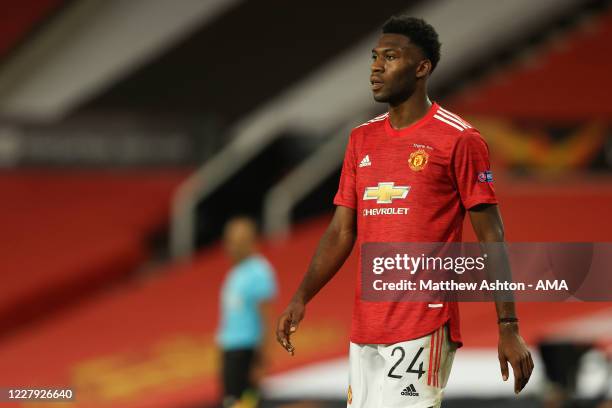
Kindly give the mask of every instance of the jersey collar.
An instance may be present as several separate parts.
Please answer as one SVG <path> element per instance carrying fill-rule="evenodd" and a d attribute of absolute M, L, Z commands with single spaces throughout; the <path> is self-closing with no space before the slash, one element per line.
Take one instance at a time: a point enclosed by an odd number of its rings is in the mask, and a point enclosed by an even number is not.
<path fill-rule="evenodd" d="M 384 124 L 385 130 L 388 135 L 395 137 L 400 136 L 404 136 L 412 132 L 416 129 L 420 127 L 430 120 L 437 111 L 440 106 L 434 101 L 428 112 L 421 118 L 415 122 L 408 126 L 400 129 L 394 129 L 391 125 L 389 116 L 385 119 Z"/>

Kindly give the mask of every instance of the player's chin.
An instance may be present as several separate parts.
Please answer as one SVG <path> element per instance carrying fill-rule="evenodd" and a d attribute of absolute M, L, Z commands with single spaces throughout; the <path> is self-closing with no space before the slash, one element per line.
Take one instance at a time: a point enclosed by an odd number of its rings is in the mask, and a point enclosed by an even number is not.
<path fill-rule="evenodd" d="M 382 92 L 378 92 L 374 91 L 373 94 L 373 98 L 376 102 L 380 102 L 385 103 L 389 101 L 389 98 L 387 94 Z"/>

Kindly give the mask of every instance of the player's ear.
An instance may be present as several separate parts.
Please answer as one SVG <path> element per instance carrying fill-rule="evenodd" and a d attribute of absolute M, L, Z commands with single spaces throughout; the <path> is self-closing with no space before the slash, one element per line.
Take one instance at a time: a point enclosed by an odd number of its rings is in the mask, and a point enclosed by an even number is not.
<path fill-rule="evenodd" d="M 425 60 L 422 60 L 418 63 L 416 71 L 416 75 L 417 79 L 423 78 L 427 76 L 431 73 L 432 67 L 431 61 L 427 59 L 423 59 Z"/>

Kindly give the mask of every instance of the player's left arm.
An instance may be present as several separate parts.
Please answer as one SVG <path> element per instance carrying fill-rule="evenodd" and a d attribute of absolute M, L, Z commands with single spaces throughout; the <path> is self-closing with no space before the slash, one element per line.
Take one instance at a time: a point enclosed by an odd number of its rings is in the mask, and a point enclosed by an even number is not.
<path fill-rule="evenodd" d="M 495 303 L 498 319 L 517 319 L 515 322 L 502 322 L 498 323 L 499 329 L 498 354 L 502 376 L 505 382 L 508 378 L 508 362 L 512 367 L 515 379 L 514 390 L 517 394 L 525 387 L 533 371 L 534 365 L 531 355 L 523 339 L 519 333 L 519 328 L 514 302 L 497 300 Z M 504 241 L 504 229 L 498 206 L 494 204 L 481 204 L 469 209 L 470 219 L 474 230 L 480 243 L 485 245 L 489 243 L 499 243 Z M 492 244 L 487 251 L 488 257 L 488 267 L 495 271 L 496 275 L 508 278 L 509 281 L 511 277 L 510 267 L 507 254 L 499 245 Z"/>

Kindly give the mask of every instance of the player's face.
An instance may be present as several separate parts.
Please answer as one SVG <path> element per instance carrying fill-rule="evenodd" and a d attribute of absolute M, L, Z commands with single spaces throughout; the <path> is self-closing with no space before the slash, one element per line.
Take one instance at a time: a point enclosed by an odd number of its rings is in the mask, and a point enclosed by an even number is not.
<path fill-rule="evenodd" d="M 425 59 L 420 49 L 410 42 L 409 38 L 400 34 L 383 34 L 379 39 L 376 47 L 372 49 L 372 59 L 370 83 L 375 101 L 396 104 L 406 100 L 414 92 L 417 80 L 429 72 L 423 70 L 428 68 L 429 61 Z"/>

